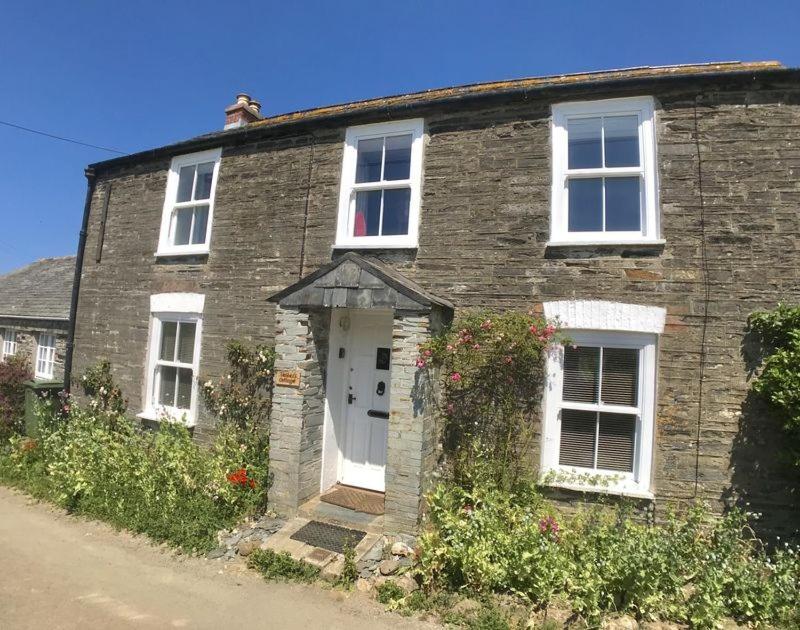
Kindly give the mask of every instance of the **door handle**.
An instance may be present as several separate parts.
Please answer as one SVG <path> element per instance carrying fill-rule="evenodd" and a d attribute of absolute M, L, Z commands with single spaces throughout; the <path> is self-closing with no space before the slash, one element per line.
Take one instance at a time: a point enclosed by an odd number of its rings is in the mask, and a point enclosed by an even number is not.
<path fill-rule="evenodd" d="M 353 404 L 353 401 L 357 400 L 356 399 L 356 397 L 351 393 L 349 393 L 348 396 L 348 401 L 347 399 L 348 404 Z"/>

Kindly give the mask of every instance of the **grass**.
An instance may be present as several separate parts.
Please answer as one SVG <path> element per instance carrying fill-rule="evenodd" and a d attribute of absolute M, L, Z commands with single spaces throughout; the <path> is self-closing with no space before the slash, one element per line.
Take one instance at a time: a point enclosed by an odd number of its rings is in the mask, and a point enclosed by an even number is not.
<path fill-rule="evenodd" d="M 254 551 L 248 558 L 248 566 L 258 572 L 267 580 L 279 580 L 306 583 L 311 583 L 319 577 L 319 569 L 307 563 L 293 559 L 289 553 L 284 552 L 278 553 L 270 549 L 264 550 L 259 549 Z"/>

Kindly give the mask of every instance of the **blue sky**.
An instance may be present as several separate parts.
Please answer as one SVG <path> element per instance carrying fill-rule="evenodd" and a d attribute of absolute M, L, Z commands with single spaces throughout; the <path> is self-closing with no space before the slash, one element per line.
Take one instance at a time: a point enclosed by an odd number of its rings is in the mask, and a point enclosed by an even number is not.
<path fill-rule="evenodd" d="M 479 3 L 436 0 L 295 2 L 115 1 L 12 2 L 1 0 L 0 13 L 0 120 L 128 152 L 159 146 L 221 128 L 224 108 L 242 90 L 262 101 L 266 115 L 344 101 L 471 82 L 633 66 L 729 60 L 777 59 L 789 66 L 800 66 L 799 2 L 714 2 L 672 0 L 666 3 L 576 1 L 516 2 L 493 0 Z M 106 152 L 56 141 L 0 125 L 0 274 L 41 257 L 74 253 L 85 191 L 84 165 L 114 156 Z"/>

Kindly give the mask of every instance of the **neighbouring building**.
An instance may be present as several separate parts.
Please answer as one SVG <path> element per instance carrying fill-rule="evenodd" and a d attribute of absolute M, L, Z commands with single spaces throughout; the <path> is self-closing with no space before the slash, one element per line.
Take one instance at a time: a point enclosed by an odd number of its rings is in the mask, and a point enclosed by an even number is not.
<path fill-rule="evenodd" d="M 225 130 L 88 167 L 90 201 L 75 333 L 74 372 L 107 357 L 134 411 L 148 421 L 165 412 L 191 425 L 200 440 L 214 428 L 198 394 L 198 380 L 223 374 L 227 339 L 275 343 L 278 370 L 271 428 L 272 503 L 278 511 L 292 513 L 338 484 L 384 493 L 386 530 L 414 529 L 439 452 L 435 417 L 418 392 L 417 347 L 464 308 L 534 309 L 559 320 L 575 343 L 551 357 L 534 459 L 542 471 L 562 471 L 557 496 L 568 501 L 588 490 L 572 472 L 609 477 L 601 492 L 632 497 L 648 505 L 703 498 L 718 508 L 748 501 L 776 533 L 797 528 L 796 474 L 781 462 L 779 426 L 749 390 L 746 323 L 749 312 L 800 300 L 800 71 L 772 62 L 739 62 L 621 70 L 516 80 L 434 90 L 266 117 L 246 94 L 226 110 Z"/>
<path fill-rule="evenodd" d="M 63 380 L 65 351 L 68 329 L 71 296 L 76 256 L 63 257 L 43 259 L 0 277 L 0 360 L 19 354 L 27 356 L 36 380 L 47 381 Z"/>

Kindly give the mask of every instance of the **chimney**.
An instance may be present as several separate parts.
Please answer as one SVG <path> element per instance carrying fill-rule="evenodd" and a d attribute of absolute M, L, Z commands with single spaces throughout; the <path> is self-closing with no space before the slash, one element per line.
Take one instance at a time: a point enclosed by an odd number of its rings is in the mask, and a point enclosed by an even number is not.
<path fill-rule="evenodd" d="M 263 117 L 260 113 L 261 106 L 260 102 L 251 99 L 246 93 L 241 93 L 236 95 L 236 102 L 225 109 L 226 118 L 224 128 L 225 130 L 244 126 L 255 121 L 262 119 Z"/>

